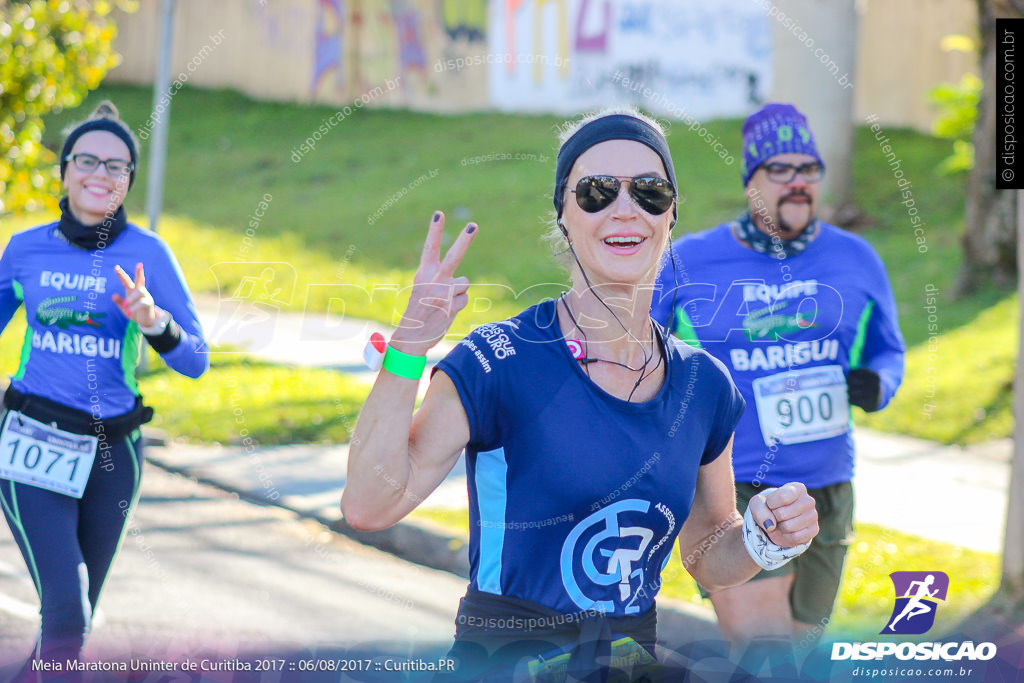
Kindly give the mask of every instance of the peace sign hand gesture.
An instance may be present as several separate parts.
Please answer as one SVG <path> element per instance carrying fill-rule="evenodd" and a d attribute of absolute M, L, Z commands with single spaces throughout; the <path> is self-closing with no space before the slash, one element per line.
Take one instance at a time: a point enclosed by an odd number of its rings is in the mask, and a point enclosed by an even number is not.
<path fill-rule="evenodd" d="M 465 277 L 454 277 L 454 272 L 460 263 L 477 231 L 477 225 L 469 222 L 442 259 L 440 255 L 441 240 L 445 222 L 443 212 L 436 211 L 430 224 L 427 237 L 422 252 L 420 265 L 415 275 L 409 302 L 399 327 L 392 336 L 391 343 L 398 350 L 411 355 L 424 356 L 448 331 L 456 314 L 468 304 L 469 280 Z"/>
<path fill-rule="evenodd" d="M 119 265 L 115 266 L 115 271 L 125 288 L 125 296 L 114 294 L 111 298 L 120 308 L 126 317 L 135 322 L 142 328 L 151 328 L 159 321 L 162 311 L 156 307 L 153 298 L 145 286 L 145 275 L 142 263 L 137 263 L 134 281 Z"/>

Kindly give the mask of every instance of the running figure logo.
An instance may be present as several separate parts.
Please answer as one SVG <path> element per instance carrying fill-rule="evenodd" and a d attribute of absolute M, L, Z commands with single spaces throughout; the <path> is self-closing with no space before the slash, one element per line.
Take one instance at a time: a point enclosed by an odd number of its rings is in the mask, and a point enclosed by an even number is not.
<path fill-rule="evenodd" d="M 651 503 L 638 499 L 628 499 L 611 505 L 596 512 L 580 522 L 566 538 L 561 553 L 561 569 L 563 585 L 574 603 L 582 609 L 591 609 L 604 612 L 615 612 L 618 603 L 625 615 L 639 613 L 639 606 L 635 604 L 645 580 L 642 558 L 654 535 L 651 529 L 640 526 L 621 526 L 619 515 L 626 512 L 647 513 Z M 618 600 L 597 600 L 586 595 L 587 582 L 603 594 L 605 587 L 618 584 Z M 583 577 L 578 577 L 576 559 L 582 565 Z M 585 577 L 586 581 L 583 588 L 578 580 Z"/>
<path fill-rule="evenodd" d="M 946 600 L 950 578 L 943 572 L 939 571 L 918 572 L 902 571 L 889 574 L 895 588 L 896 599 L 892 614 L 881 634 L 919 635 L 927 632 L 933 626 L 938 600 Z"/>

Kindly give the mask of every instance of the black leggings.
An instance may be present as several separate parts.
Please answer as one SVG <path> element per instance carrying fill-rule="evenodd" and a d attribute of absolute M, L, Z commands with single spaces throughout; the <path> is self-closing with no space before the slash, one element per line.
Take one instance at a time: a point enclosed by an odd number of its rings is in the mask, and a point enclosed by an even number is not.
<path fill-rule="evenodd" d="M 130 510 L 134 507 L 140 484 L 142 456 L 139 431 L 113 442 L 105 454 L 102 441 L 81 499 L 0 478 L 0 504 L 34 582 L 41 604 L 41 630 L 35 657 L 43 660 L 64 662 L 79 657 L 102 587 L 122 538 Z"/>

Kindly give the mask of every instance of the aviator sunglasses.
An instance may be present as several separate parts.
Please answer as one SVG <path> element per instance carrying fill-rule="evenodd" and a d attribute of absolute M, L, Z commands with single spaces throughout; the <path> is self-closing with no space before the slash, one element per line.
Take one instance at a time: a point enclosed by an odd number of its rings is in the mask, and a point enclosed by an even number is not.
<path fill-rule="evenodd" d="M 674 188 L 668 180 L 654 176 L 622 177 L 595 175 L 581 178 L 577 184 L 576 189 L 571 191 L 575 193 L 577 203 L 581 209 L 589 213 L 596 213 L 610 206 L 619 194 L 622 182 L 629 182 L 628 194 L 642 210 L 652 215 L 661 215 L 671 207 L 676 195 Z"/>

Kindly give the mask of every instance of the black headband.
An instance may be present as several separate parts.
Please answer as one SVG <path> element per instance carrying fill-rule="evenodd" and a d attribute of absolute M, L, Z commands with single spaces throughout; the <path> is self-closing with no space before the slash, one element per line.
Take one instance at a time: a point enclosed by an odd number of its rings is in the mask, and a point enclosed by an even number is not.
<path fill-rule="evenodd" d="M 613 140 L 632 140 L 646 145 L 658 154 L 662 161 L 669 181 L 676 192 L 678 191 L 671 154 L 664 136 L 656 129 L 644 121 L 633 116 L 620 114 L 615 114 L 596 119 L 585 124 L 570 137 L 561 147 L 557 155 L 555 187 L 553 199 L 559 221 L 562 215 L 564 191 L 571 169 L 578 158 L 588 149 L 602 142 Z M 673 226 L 676 219 L 676 206 L 673 205 Z"/>
<path fill-rule="evenodd" d="M 67 158 L 73 148 L 76 141 L 85 134 L 94 131 L 106 131 L 115 135 L 125 143 L 129 150 L 132 169 L 130 173 L 129 189 L 133 183 L 136 174 L 137 158 L 137 152 L 135 144 L 130 134 L 122 124 L 112 119 L 101 118 L 88 121 L 78 126 L 69 134 L 64 143 L 60 158 L 60 167 L 61 177 L 63 181 L 67 164 Z"/>

